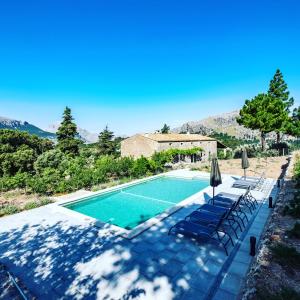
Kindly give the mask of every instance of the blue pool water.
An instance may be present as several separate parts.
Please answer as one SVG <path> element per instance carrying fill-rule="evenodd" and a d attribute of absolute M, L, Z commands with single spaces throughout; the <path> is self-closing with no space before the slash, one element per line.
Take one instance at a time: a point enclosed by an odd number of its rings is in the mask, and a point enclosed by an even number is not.
<path fill-rule="evenodd" d="M 186 179 L 170 177 L 161 177 L 124 188 L 110 193 L 99 195 L 71 204 L 66 205 L 67 208 L 99 220 L 103 222 L 108 222 L 123 228 L 131 229 L 171 207 L 203 189 L 209 185 L 209 179 Z"/>

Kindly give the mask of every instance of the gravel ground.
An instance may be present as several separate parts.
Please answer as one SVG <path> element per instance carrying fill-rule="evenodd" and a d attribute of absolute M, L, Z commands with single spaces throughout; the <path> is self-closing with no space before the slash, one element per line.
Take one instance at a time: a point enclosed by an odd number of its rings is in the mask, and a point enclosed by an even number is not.
<path fill-rule="evenodd" d="M 283 299 L 282 297 L 286 300 L 299 299 L 299 296 L 295 298 L 289 295 L 281 296 L 281 298 L 270 298 L 271 296 L 280 293 L 283 287 L 300 293 L 300 270 L 293 267 L 279 264 L 274 259 L 270 248 L 280 242 L 287 246 L 296 248 L 299 253 L 300 251 L 300 240 L 295 238 L 289 238 L 287 235 L 287 230 L 290 230 L 298 220 L 287 215 L 282 214 L 283 207 L 293 198 L 293 194 L 295 191 L 295 183 L 291 180 L 290 176 L 288 176 L 282 188 L 273 213 L 269 221 L 268 227 L 267 227 L 256 258 L 248 274 L 245 287 L 241 295 L 241 299 L 246 300 L 277 299 Z M 289 170 L 293 169 L 293 159 L 291 164 Z"/>

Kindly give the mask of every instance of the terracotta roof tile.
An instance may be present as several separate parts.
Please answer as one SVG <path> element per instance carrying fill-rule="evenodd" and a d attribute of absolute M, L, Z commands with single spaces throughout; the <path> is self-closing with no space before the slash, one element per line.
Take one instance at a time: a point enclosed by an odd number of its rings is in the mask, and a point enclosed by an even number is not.
<path fill-rule="evenodd" d="M 158 142 L 181 142 L 200 141 L 216 141 L 215 139 L 197 134 L 182 134 L 172 133 L 168 134 L 154 133 L 155 134 L 149 133 L 145 133 L 147 134 L 142 134 L 142 136 Z"/>

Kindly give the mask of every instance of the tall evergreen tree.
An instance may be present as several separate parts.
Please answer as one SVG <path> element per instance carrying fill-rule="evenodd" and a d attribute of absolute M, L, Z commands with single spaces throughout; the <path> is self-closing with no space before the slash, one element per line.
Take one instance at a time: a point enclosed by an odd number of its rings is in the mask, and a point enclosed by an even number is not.
<path fill-rule="evenodd" d="M 98 139 L 98 145 L 99 153 L 103 155 L 112 155 L 116 154 L 116 144 L 114 140 L 114 133 L 108 129 L 108 126 L 106 126 L 104 130 L 101 132 L 100 133 Z"/>
<path fill-rule="evenodd" d="M 165 123 L 162 129 L 161 128 L 161 133 L 164 134 L 168 134 L 170 130 L 170 127 L 166 124 Z"/>
<path fill-rule="evenodd" d="M 288 130 L 290 120 L 289 116 L 290 110 L 294 103 L 294 99 L 289 97 L 289 93 L 287 84 L 286 83 L 283 78 L 282 72 L 278 69 L 277 69 L 269 85 L 268 95 L 277 103 L 280 101 L 282 102 L 282 113 L 278 117 L 276 125 L 275 131 L 277 135 L 277 143 L 279 143 L 281 138 L 280 133 L 286 133 Z"/>
<path fill-rule="evenodd" d="M 67 154 L 75 155 L 79 153 L 79 148 L 80 140 L 75 137 L 78 135 L 77 128 L 76 124 L 73 122 L 73 118 L 71 114 L 71 109 L 68 107 L 66 107 L 63 114 L 63 120 L 60 125 L 56 133 L 58 142 L 57 147 L 63 152 Z"/>
<path fill-rule="evenodd" d="M 283 104 L 280 100 L 273 98 L 266 94 L 259 94 L 251 100 L 246 100 L 244 105 L 240 112 L 240 116 L 236 119 L 239 124 L 251 129 L 260 131 L 261 139 L 261 143 L 262 151 L 264 151 L 266 144 L 265 142 L 266 134 L 272 131 L 274 131 L 277 125 L 277 119 L 282 115 Z"/>

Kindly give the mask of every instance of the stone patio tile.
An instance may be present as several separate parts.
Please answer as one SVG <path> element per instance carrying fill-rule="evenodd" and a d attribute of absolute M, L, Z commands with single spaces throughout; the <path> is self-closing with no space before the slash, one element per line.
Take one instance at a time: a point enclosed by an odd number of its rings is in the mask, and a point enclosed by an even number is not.
<path fill-rule="evenodd" d="M 144 267 L 140 268 L 140 273 L 146 278 L 150 280 L 154 280 L 152 279 L 158 276 L 156 275 L 159 274 L 160 269 L 160 265 L 158 263 L 154 262 L 152 264 L 147 266 L 142 266 Z"/>
<path fill-rule="evenodd" d="M 181 239 L 181 240 L 177 242 L 175 241 L 174 241 L 171 243 L 170 243 L 166 249 L 168 249 L 169 250 L 177 253 L 179 251 L 185 246 L 185 241 L 186 243 L 185 239 Z"/>
<path fill-rule="evenodd" d="M 182 271 L 183 273 L 188 274 L 194 275 L 200 271 L 204 263 L 200 261 L 193 260 L 191 261 L 190 261 L 186 264 L 183 266 Z"/>
<path fill-rule="evenodd" d="M 230 293 L 224 290 L 221 289 L 220 288 L 212 299 L 213 300 L 234 300 L 236 297 L 236 295 Z"/>
<path fill-rule="evenodd" d="M 228 271 L 230 273 L 235 274 L 239 276 L 245 276 L 249 268 L 249 264 L 245 263 L 237 262 L 238 261 L 233 261 L 230 266 L 230 267 Z"/>
<path fill-rule="evenodd" d="M 186 250 L 187 249 L 182 249 L 178 254 L 174 256 L 174 259 L 179 261 L 180 262 L 185 263 L 191 259 L 191 257 L 193 257 L 195 253 L 194 251 Z"/>
<path fill-rule="evenodd" d="M 198 289 L 199 290 L 203 291 L 203 293 L 208 293 L 209 289 L 209 288 L 213 283 L 216 278 L 216 277 L 208 273 L 203 270 L 201 270 L 195 275 L 194 275 L 191 281 L 191 286 Z"/>
<path fill-rule="evenodd" d="M 209 259 L 205 264 L 203 268 L 203 270 L 211 275 L 216 276 L 220 271 L 223 265 L 223 263 L 219 263 L 218 261 L 211 259 Z"/>
<path fill-rule="evenodd" d="M 182 270 L 183 266 L 183 264 L 182 264 L 176 260 L 170 260 L 167 264 L 160 266 L 160 272 L 172 278 L 173 277 L 178 274 Z"/>
<path fill-rule="evenodd" d="M 145 251 L 149 249 L 149 248 L 146 243 L 142 242 L 139 243 L 132 248 L 132 251 L 139 253 L 145 252 Z"/>
<path fill-rule="evenodd" d="M 203 291 L 199 290 L 195 288 L 190 288 L 187 292 L 183 294 L 183 296 L 179 299 L 184 300 L 200 300 L 205 299 L 206 295 L 207 294 Z"/>
<path fill-rule="evenodd" d="M 166 249 L 167 245 L 167 244 L 159 242 L 157 243 L 156 243 L 151 246 L 151 250 L 155 252 L 161 252 Z"/>
<path fill-rule="evenodd" d="M 238 294 L 242 284 L 243 280 L 243 278 L 242 277 L 232 273 L 227 273 L 223 279 L 221 283 L 220 288 L 226 291 L 235 295 L 237 295 Z"/>

